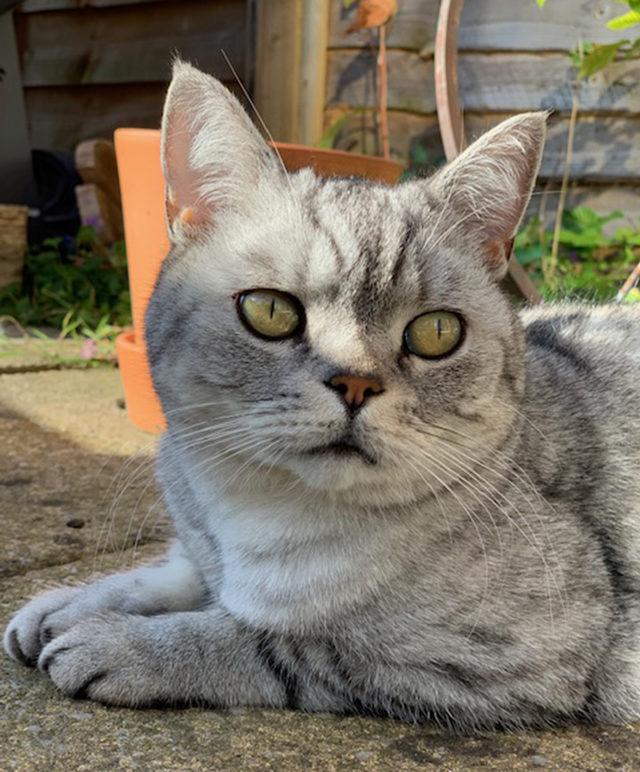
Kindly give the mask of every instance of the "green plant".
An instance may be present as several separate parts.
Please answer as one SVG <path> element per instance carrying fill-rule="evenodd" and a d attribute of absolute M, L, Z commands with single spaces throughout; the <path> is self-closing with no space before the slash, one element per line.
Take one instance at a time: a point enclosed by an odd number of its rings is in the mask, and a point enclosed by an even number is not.
<path fill-rule="evenodd" d="M 123 242 L 107 249 L 98 241 L 92 228 L 82 227 L 75 238 L 48 238 L 38 247 L 32 247 L 26 257 L 23 286 L 15 284 L 0 290 L 0 314 L 14 317 L 25 327 L 53 327 L 60 330 L 60 337 L 88 337 L 98 340 L 112 340 L 120 328 L 131 323 L 131 317 L 126 256 Z"/>
<path fill-rule="evenodd" d="M 515 251 L 517 259 L 525 268 L 544 297 L 548 299 L 569 297 L 592 300 L 607 301 L 612 300 L 623 281 L 640 258 L 640 222 L 635 227 L 630 224 L 619 227 L 608 236 L 604 226 L 623 218 L 623 213 L 616 211 L 604 216 L 587 207 L 577 207 L 564 212 L 558 238 L 559 245 L 556 272 L 551 281 L 544 271 L 544 266 L 553 238 L 553 233 L 542 228 L 538 217 L 531 218 L 520 231 L 515 240 Z M 633 301 L 639 293 L 630 294 L 629 301 Z"/>
<path fill-rule="evenodd" d="M 610 44 L 601 44 L 590 42 L 581 43 L 572 54 L 572 60 L 577 69 L 579 78 L 587 78 L 606 67 L 620 55 L 628 58 L 640 55 L 640 36 L 634 40 L 626 38 L 622 38 Z M 640 25 L 640 0 L 615 0 L 620 4 L 627 7 L 627 11 L 613 18 L 606 24 L 611 31 L 620 31 L 632 28 Z M 546 5 L 547 0 L 535 0 L 540 8 Z"/>

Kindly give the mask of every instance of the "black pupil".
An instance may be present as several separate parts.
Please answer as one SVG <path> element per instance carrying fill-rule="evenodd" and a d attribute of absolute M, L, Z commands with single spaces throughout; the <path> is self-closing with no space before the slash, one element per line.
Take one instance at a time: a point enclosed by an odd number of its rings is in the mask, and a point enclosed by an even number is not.
<path fill-rule="evenodd" d="M 275 299 L 272 299 L 270 309 L 270 318 L 272 319 L 274 315 L 275 305 Z"/>
<path fill-rule="evenodd" d="M 437 318 L 436 327 L 437 331 L 438 339 L 440 339 L 442 335 L 442 321 L 440 317 Z"/>

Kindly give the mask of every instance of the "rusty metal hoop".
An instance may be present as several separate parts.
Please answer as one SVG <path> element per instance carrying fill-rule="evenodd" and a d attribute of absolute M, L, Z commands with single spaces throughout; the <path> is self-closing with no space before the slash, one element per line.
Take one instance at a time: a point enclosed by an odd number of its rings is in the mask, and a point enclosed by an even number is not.
<path fill-rule="evenodd" d="M 460 103 L 458 79 L 458 31 L 465 0 L 442 0 L 437 25 L 434 56 L 435 94 L 440 133 L 447 161 L 452 161 L 466 146 L 463 111 Z M 512 254 L 508 263 L 507 288 L 531 303 L 539 303 L 543 299 L 525 271 Z"/>

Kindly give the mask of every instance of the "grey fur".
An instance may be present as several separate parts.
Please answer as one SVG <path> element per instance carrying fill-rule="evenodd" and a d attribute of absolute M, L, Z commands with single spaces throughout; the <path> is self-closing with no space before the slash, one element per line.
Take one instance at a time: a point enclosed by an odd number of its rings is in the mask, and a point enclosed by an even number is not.
<path fill-rule="evenodd" d="M 640 717 L 638 463 L 639 314 L 631 308 L 560 305 L 515 313 L 496 285 L 535 178 L 544 136 L 544 114 L 514 118 L 479 141 L 458 162 L 431 179 L 391 188 L 345 180 L 318 181 L 308 170 L 287 178 L 229 95 L 212 79 L 178 64 L 164 119 L 165 167 L 171 194 L 173 249 L 163 268 L 147 314 L 148 344 L 154 379 L 168 417 L 157 470 L 176 529 L 176 542 L 164 563 L 36 598 L 15 616 L 4 637 L 9 655 L 44 669 L 61 690 L 113 704 L 202 703 L 223 706 L 247 704 L 391 716 L 405 720 L 435 720 L 459 728 L 555 724 L 582 718 L 624 721 Z M 252 287 L 280 288 L 300 298 L 308 318 L 302 338 L 275 342 L 253 337 L 238 320 L 233 296 Z M 402 330 L 417 315 L 433 309 L 455 309 L 465 318 L 465 343 L 449 358 L 428 362 L 402 352 Z M 386 388 L 352 419 L 324 382 L 345 370 L 375 376 Z M 346 435 L 372 459 L 308 453 Z M 193 206 L 197 227 L 175 214 Z M 181 177 L 175 158 L 190 167 L 188 186 Z M 172 135 L 173 110 L 179 110 L 179 133 Z M 171 146 L 187 137 L 195 149 Z"/>

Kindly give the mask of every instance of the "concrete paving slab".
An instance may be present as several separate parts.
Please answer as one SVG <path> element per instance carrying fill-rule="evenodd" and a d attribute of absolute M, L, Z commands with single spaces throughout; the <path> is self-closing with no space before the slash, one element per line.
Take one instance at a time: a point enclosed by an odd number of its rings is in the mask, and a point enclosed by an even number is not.
<path fill-rule="evenodd" d="M 0 514 L 2 529 L 0 544 L 0 577 L 25 572 L 31 569 L 91 557 L 99 565 L 102 554 L 159 539 L 166 529 L 163 506 L 153 476 L 153 459 L 147 455 L 128 459 L 108 453 L 89 453 L 68 435 L 45 429 L 2 405 L 7 393 L 0 390 Z M 29 374 L 65 376 L 67 372 Z M 93 444 L 100 444 L 97 431 L 92 437 Z M 9 376 L 20 380 L 24 376 Z"/>
<path fill-rule="evenodd" d="M 77 445 L 93 453 L 127 456 L 136 453 L 153 454 L 157 439 L 154 435 L 139 430 L 129 422 L 123 404 L 123 392 L 118 370 L 110 366 L 101 366 L 88 370 L 67 370 L 17 373 L 0 375 L 0 402 L 7 409 L 20 414 L 42 427 L 56 432 Z"/>

